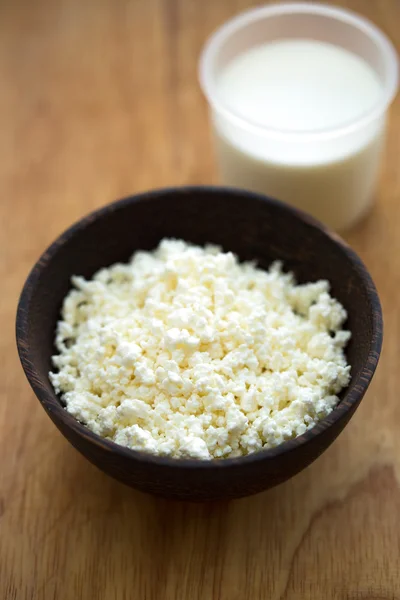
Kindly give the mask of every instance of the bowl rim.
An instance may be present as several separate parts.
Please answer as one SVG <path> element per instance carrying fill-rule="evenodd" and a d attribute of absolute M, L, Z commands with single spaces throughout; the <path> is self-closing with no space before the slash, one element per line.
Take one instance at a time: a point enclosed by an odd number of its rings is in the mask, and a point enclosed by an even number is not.
<path fill-rule="evenodd" d="M 32 268 L 25 281 L 19 298 L 16 317 L 16 338 L 19 357 L 24 371 L 30 385 L 46 412 L 58 428 L 60 422 L 67 428 L 74 429 L 79 435 L 105 451 L 116 454 L 122 458 L 134 460 L 143 464 L 168 467 L 176 469 L 229 469 L 275 458 L 283 454 L 289 453 L 321 436 L 332 426 L 358 405 L 364 394 L 374 374 L 379 360 L 383 337 L 383 321 L 381 305 L 375 285 L 365 265 L 353 249 L 337 234 L 306 213 L 285 203 L 270 197 L 243 189 L 211 185 L 191 185 L 185 186 L 159 188 L 137 193 L 109 203 L 83 216 L 62 232 L 47 248 L 41 255 Z M 351 380 L 346 397 L 333 410 L 330 414 L 300 436 L 286 441 L 275 447 L 261 450 L 248 455 L 232 458 L 206 460 L 174 458 L 166 456 L 159 456 L 127 448 L 94 433 L 65 410 L 57 394 L 48 392 L 42 384 L 43 379 L 36 367 L 33 352 L 29 342 L 29 309 L 38 279 L 60 248 L 96 220 L 105 218 L 111 213 L 133 204 L 154 201 L 163 196 L 194 194 L 225 194 L 240 197 L 245 196 L 276 207 L 329 237 L 340 249 L 356 270 L 364 283 L 371 308 L 372 320 L 372 334 L 368 352 L 368 357 L 356 380 Z"/>

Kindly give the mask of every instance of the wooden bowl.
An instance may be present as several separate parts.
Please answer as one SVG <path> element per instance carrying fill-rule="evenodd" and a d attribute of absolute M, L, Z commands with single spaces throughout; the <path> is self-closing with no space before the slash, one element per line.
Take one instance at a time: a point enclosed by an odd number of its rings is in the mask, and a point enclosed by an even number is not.
<path fill-rule="evenodd" d="M 17 312 L 17 344 L 22 365 L 31 386 L 45 410 L 61 432 L 80 452 L 103 471 L 134 488 L 171 498 L 194 500 L 225 499 L 254 494 L 283 482 L 310 464 L 329 446 L 351 418 L 371 381 L 379 359 L 382 340 L 382 317 L 379 299 L 370 275 L 356 254 L 339 238 L 308 216 L 280 202 L 246 191 L 212 187 L 189 187 L 154 191 L 127 198 L 109 205 L 85 217 L 62 234 L 45 252 L 33 268 L 23 288 Z M 163 237 L 181 238 L 196 244 L 214 243 L 234 252 L 243 260 L 256 259 L 261 267 L 266 267 L 275 259 L 283 259 L 285 268 L 293 270 L 299 282 L 327 279 L 331 282 L 332 293 L 348 310 L 348 327 L 352 333 L 352 339 L 347 349 L 348 360 L 352 367 L 351 385 L 342 393 L 340 402 L 330 415 L 304 434 L 277 447 L 239 458 L 205 461 L 162 458 L 131 450 L 99 437 L 78 422 L 64 409 L 49 380 L 55 328 L 62 301 L 70 288 L 70 278 L 73 273 L 89 277 L 100 268 L 119 261 L 127 261 L 136 249 L 154 249 Z"/>

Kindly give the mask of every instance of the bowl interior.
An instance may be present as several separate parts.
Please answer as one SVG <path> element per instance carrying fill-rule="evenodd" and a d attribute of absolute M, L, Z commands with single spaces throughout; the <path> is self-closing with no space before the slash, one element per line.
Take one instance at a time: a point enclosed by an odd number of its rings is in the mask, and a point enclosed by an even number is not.
<path fill-rule="evenodd" d="M 46 395 L 59 403 L 48 378 L 54 347 L 53 343 L 55 328 L 63 298 L 70 288 L 70 277 L 75 273 L 89 278 L 95 271 L 118 261 L 127 261 L 137 249 L 153 249 L 163 237 L 181 238 L 197 244 L 214 243 L 237 254 L 241 260 L 256 260 L 260 267 L 268 267 L 272 260 L 283 260 L 285 270 L 293 270 L 299 283 L 327 278 L 331 284 L 331 292 L 348 310 L 348 327 L 352 332 L 352 339 L 347 349 L 348 360 L 352 367 L 352 384 L 342 395 L 343 399 L 363 374 L 372 349 L 376 347 L 376 363 L 380 345 L 380 307 L 374 286 L 363 266 L 355 254 L 332 235 L 328 235 L 310 219 L 279 203 L 248 192 L 230 189 L 201 187 L 161 190 L 126 199 L 105 207 L 83 219 L 64 233 L 43 255 L 28 278 L 20 302 L 17 326 L 20 350 L 26 362 L 31 364 L 30 373 L 40 384 Z M 371 374 L 375 365 L 371 365 Z"/>

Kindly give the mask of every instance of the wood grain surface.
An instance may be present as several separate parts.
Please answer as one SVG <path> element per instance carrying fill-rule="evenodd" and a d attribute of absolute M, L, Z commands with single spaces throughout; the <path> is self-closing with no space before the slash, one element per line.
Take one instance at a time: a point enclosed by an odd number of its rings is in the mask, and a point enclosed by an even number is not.
<path fill-rule="evenodd" d="M 370 268 L 381 296 L 386 326 L 383 355 L 375 379 L 357 414 L 340 438 L 317 462 L 290 482 L 262 495 L 225 504 L 191 505 L 154 499 L 131 490 L 103 475 L 87 462 L 59 434 L 31 392 L 20 367 L 14 343 L 14 319 L 18 294 L 33 261 L 60 231 L 88 211 L 131 192 L 172 184 L 216 182 L 205 103 L 197 85 L 196 66 L 200 48 L 212 29 L 250 4 L 244 0 L 6 0 L 0 3 L 0 264 L 2 288 L 0 299 L 0 600 L 218 600 L 400 600 L 400 423 L 399 380 L 400 332 L 398 291 L 400 283 L 400 101 L 393 105 L 386 158 L 376 205 L 371 216 L 346 237 Z M 356 10 L 374 20 L 400 47 L 400 0 L 354 0 L 336 3 Z"/>

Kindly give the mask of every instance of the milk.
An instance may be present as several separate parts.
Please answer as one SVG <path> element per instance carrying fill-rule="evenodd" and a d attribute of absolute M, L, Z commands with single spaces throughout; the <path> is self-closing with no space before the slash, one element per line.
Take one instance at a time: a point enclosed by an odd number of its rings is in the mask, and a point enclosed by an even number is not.
<path fill-rule="evenodd" d="M 385 119 L 382 115 L 363 127 L 355 127 L 354 123 L 378 103 L 382 92 L 382 85 L 374 70 L 358 56 L 340 47 L 318 41 L 298 39 L 278 41 L 254 47 L 237 56 L 222 70 L 217 82 L 217 93 L 221 102 L 231 113 L 233 120 L 216 111 L 213 118 L 217 151 L 223 180 L 230 185 L 261 192 L 285 201 L 310 213 L 335 229 L 345 229 L 367 211 L 373 198 L 384 134 Z"/>

